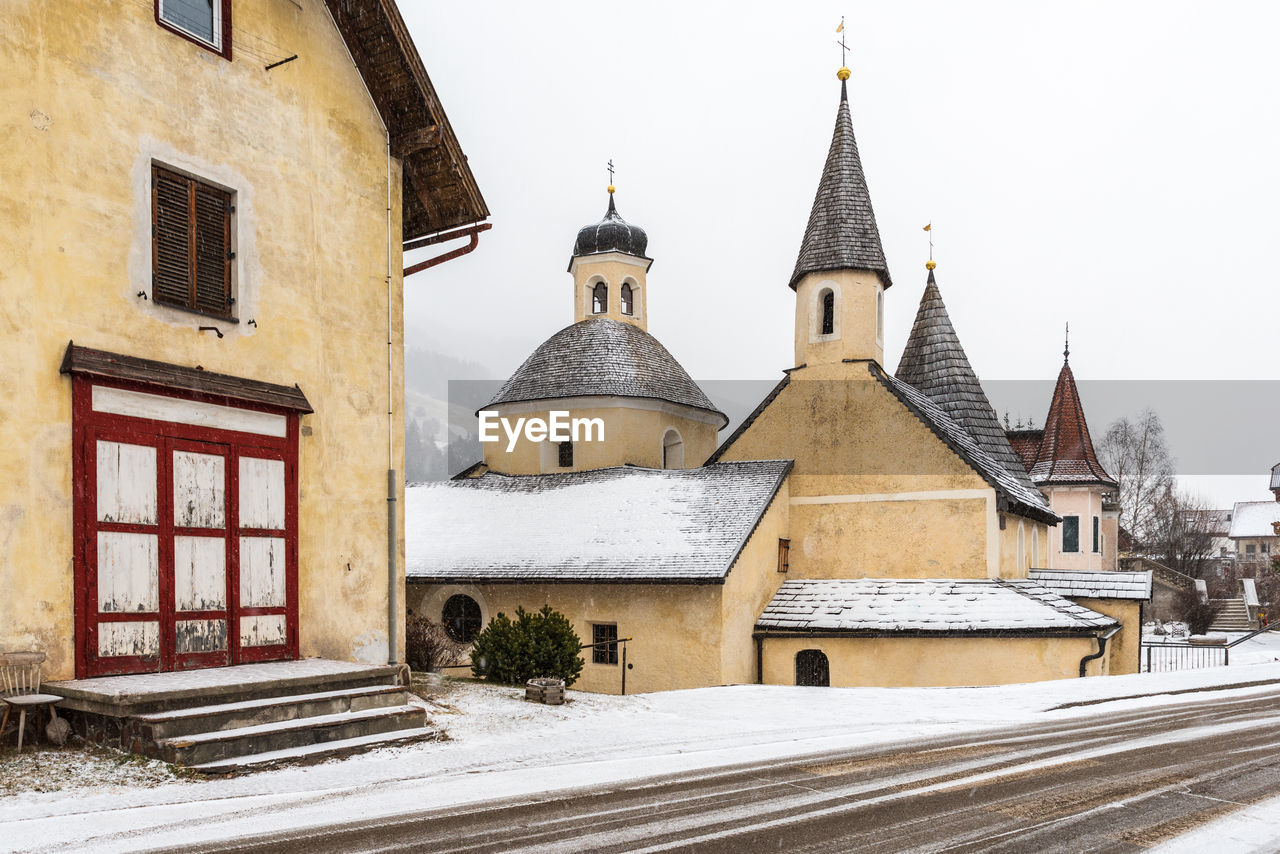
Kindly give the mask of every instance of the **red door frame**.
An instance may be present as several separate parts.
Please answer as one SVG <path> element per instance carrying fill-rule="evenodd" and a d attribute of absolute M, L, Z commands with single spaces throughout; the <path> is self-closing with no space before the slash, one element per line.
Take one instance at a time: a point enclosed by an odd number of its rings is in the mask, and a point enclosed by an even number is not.
<path fill-rule="evenodd" d="M 175 669 L 173 645 L 168 646 L 162 621 L 160 668 L 147 660 L 121 657 L 97 658 L 96 620 L 89 620 L 90 607 L 97 613 L 96 578 L 90 577 L 97 560 L 89 554 L 92 537 L 95 557 L 97 521 L 88 517 L 96 501 L 96 450 L 87 445 L 103 429 L 132 443 L 157 447 L 159 488 L 172 490 L 172 477 L 164 478 L 171 464 L 172 440 L 228 445 L 227 532 L 231 559 L 228 564 L 228 654 L 231 663 L 299 658 L 298 601 L 298 454 L 299 414 L 294 410 L 134 382 L 76 375 L 72 377 L 73 439 L 72 468 L 73 481 L 74 587 L 73 595 L 77 678 Z M 286 552 L 286 641 L 283 645 L 240 649 L 238 624 L 238 515 L 233 509 L 238 502 L 238 463 L 241 453 L 285 461 L 285 530 L 273 534 L 284 536 Z M 102 386 L 285 416 L 285 438 L 97 412 L 92 409 L 92 387 Z M 168 607 L 172 610 L 172 499 L 157 503 L 170 509 L 167 521 L 159 507 L 161 529 L 168 523 L 168 544 L 161 536 L 161 608 L 166 607 L 166 563 Z M 278 613 L 281 609 L 247 609 L 248 613 Z M 191 666 L 208 666 L 194 660 Z"/>

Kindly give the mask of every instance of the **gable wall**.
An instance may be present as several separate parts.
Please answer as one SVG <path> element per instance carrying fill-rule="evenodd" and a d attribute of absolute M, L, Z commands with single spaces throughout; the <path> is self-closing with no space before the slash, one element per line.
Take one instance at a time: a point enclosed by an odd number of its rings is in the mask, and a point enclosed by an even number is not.
<path fill-rule="evenodd" d="M 989 577 L 997 574 L 999 549 L 994 490 L 871 375 L 865 364 L 846 364 L 794 370 L 790 383 L 722 455 L 723 460 L 795 459 L 790 485 L 792 552 L 792 572 L 797 577 Z"/>
<path fill-rule="evenodd" d="M 66 342 L 302 388 L 317 412 L 302 419 L 299 535 L 301 653 L 367 661 L 386 661 L 386 544 L 387 396 L 401 398 L 400 356 L 387 389 L 388 262 L 391 268 L 390 323 L 394 353 L 401 353 L 400 165 L 388 162 L 381 121 L 321 0 L 233 2 L 232 62 L 157 26 L 150 0 L 6 0 L 0 32 L 0 61 L 7 77 L 0 91 L 0 222 L 0 399 L 21 404 L 0 410 L 0 612 L 0 648 L 45 650 L 48 679 L 72 676 L 72 582 L 71 383 L 57 372 Z M 234 274 L 239 324 L 216 321 L 137 297 L 151 286 L 151 162 L 157 161 L 236 191 Z M 294 53 L 300 58 L 269 72 L 263 66 Z M 402 418 L 396 417 L 396 448 L 402 448 Z M 196 329 L 218 325 L 225 338 Z"/>

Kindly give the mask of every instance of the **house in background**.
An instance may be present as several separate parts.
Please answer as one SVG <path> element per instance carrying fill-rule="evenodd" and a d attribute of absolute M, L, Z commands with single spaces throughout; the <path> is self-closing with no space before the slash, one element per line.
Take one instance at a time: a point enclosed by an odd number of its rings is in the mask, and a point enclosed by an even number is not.
<path fill-rule="evenodd" d="M 0 32 L 6 136 L 0 191 L 0 363 L 0 447 L 0 648 L 44 651 L 47 679 L 148 673 L 310 657 L 383 664 L 402 660 L 402 493 L 388 473 L 402 470 L 402 244 L 488 217 L 484 201 L 395 5 L 384 0 L 46 2 L 10 0 Z"/>
<path fill-rule="evenodd" d="M 1273 558 L 1280 556 L 1280 490 L 1278 488 L 1276 501 L 1238 502 L 1233 506 L 1228 535 L 1234 547 L 1238 561 L 1246 565 L 1268 565 Z M 1272 482 L 1275 483 L 1276 476 L 1273 469 Z"/>
<path fill-rule="evenodd" d="M 1068 346 L 1064 351 L 1064 362 L 1055 386 L 1043 429 L 1023 429 L 1007 431 L 1009 441 L 1018 452 L 1032 480 L 1048 497 L 1051 507 L 1063 520 L 1046 547 L 1052 555 L 1052 563 L 1040 564 L 1058 569 L 1097 571 L 1116 571 L 1120 544 L 1119 527 L 1118 484 L 1101 464 L 1094 449 L 1079 393 L 1069 362 Z"/>
<path fill-rule="evenodd" d="M 514 449 L 487 448 L 484 459 L 452 481 L 408 489 L 408 594 L 414 612 L 442 621 L 454 638 L 467 643 L 496 613 L 550 606 L 564 613 L 582 639 L 593 644 L 578 685 L 593 692 L 648 691 L 744 682 L 811 685 L 982 685 L 1135 671 L 1138 660 L 1111 639 L 1121 632 L 1136 645 L 1140 626 L 1071 601 L 1027 575 L 1033 566 L 1054 565 L 1050 543 L 1059 519 L 1009 443 L 948 318 L 931 263 L 916 320 L 896 376 L 885 370 L 883 305 L 892 284 L 857 148 L 843 70 L 834 134 L 789 286 L 794 293 L 794 362 L 771 392 L 719 448 L 712 448 L 723 417 L 679 365 L 646 331 L 647 235 L 620 219 L 612 202 L 605 220 L 580 231 L 571 261 L 573 325 L 551 336 L 503 385 L 487 408 L 509 417 L 560 411 L 604 420 L 604 441 L 518 440 Z"/>

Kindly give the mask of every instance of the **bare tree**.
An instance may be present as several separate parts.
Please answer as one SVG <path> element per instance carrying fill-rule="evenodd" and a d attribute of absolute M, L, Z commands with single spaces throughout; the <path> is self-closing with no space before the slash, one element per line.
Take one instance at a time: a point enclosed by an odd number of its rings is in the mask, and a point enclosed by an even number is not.
<path fill-rule="evenodd" d="M 1216 522 L 1216 514 L 1205 499 L 1179 489 L 1171 479 L 1153 502 L 1153 512 L 1148 526 L 1145 547 L 1159 562 L 1194 578 L 1206 577 L 1215 557 L 1214 549 L 1215 535 L 1219 526 Z"/>
<path fill-rule="evenodd" d="M 1119 483 L 1120 522 L 1140 544 L 1148 542 L 1153 534 L 1152 528 L 1162 499 L 1172 484 L 1174 473 L 1174 462 L 1164 437 L 1164 430 L 1158 415 L 1148 408 L 1132 421 L 1127 418 L 1118 419 L 1109 426 L 1098 448 L 1104 467 Z"/>

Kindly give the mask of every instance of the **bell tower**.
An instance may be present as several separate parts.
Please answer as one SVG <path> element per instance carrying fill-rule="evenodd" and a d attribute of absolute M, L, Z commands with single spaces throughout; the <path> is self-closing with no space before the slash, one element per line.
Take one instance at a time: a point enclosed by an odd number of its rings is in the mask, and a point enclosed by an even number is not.
<path fill-rule="evenodd" d="M 796 295 L 795 324 L 795 365 L 808 365 L 870 360 L 883 365 L 883 292 L 892 285 L 853 131 L 847 93 L 848 67 L 841 67 L 837 74 L 842 87 L 833 137 L 790 284 Z"/>
<path fill-rule="evenodd" d="M 647 331 L 646 276 L 653 261 L 645 255 L 647 248 L 647 236 L 644 230 L 623 220 L 617 211 L 614 199 L 615 187 L 610 183 L 608 208 L 602 220 L 579 230 L 568 269 L 573 278 L 574 298 L 574 321 L 578 322 L 595 317 L 604 317 L 630 324 Z"/>

